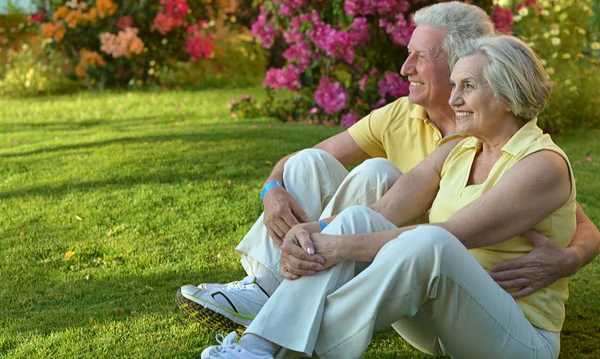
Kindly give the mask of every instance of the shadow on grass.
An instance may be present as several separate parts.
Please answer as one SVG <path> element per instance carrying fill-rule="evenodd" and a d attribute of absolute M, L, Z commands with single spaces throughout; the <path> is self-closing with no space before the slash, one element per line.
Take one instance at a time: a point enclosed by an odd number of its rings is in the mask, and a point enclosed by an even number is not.
<path fill-rule="evenodd" d="M 124 145 L 132 144 L 157 143 L 178 141 L 191 142 L 215 142 L 233 140 L 250 140 L 259 141 L 270 140 L 294 136 L 293 132 L 298 130 L 294 128 L 283 128 L 271 129 L 266 127 L 264 123 L 258 124 L 250 122 L 240 122 L 235 124 L 201 124 L 193 127 L 201 130 L 194 133 L 165 135 L 140 136 L 136 137 L 132 136 L 98 141 L 65 145 L 56 145 L 49 147 L 41 148 L 29 151 L 18 151 L 18 148 L 10 149 L 15 153 L 6 153 L 0 154 L 4 158 L 23 157 L 32 155 L 74 150 L 96 149 L 117 144 Z M 156 123 L 171 123 L 176 122 L 176 120 L 161 120 Z M 310 141 L 311 145 L 315 142 Z"/>
<path fill-rule="evenodd" d="M 22 122 L 6 123 L 0 124 L 0 133 L 6 134 L 8 133 L 29 131 L 33 130 L 56 131 L 74 131 L 96 127 L 108 128 L 113 127 L 128 127 L 152 124 L 166 124 L 176 122 L 177 118 L 165 117 L 139 117 L 135 118 L 129 118 L 120 120 L 106 119 L 75 119 L 71 121 L 26 122 Z"/>
<path fill-rule="evenodd" d="M 109 322 L 120 322 L 148 315 L 165 317 L 174 316 L 180 317 L 183 322 L 188 322 L 185 314 L 178 309 L 175 303 L 175 295 L 179 287 L 185 284 L 197 284 L 201 282 L 219 282 L 235 280 L 244 275 L 241 267 L 223 263 L 223 266 L 206 268 L 202 271 L 191 271 L 187 273 L 172 273 L 145 275 L 124 275 L 97 279 L 92 276 L 89 280 L 83 279 L 48 286 L 44 288 L 22 288 L 18 298 L 3 313 L 4 318 L 10 321 L 5 329 L 16 332 L 30 332 L 43 335 L 75 328 L 88 326 L 92 324 L 99 325 Z"/>

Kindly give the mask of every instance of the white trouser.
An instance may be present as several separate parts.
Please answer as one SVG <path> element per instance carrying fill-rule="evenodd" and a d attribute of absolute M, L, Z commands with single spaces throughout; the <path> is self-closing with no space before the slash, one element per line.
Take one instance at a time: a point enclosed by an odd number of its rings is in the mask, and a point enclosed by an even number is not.
<path fill-rule="evenodd" d="M 346 261 L 324 271 L 292 281 L 284 280 L 246 331 L 264 338 L 292 351 L 285 351 L 288 357 L 317 354 L 322 358 L 361 358 L 367 348 L 373 332 L 391 325 L 411 344 L 422 351 L 434 355 L 447 355 L 460 359 L 554 359 L 558 357 L 560 345 L 560 334 L 539 329 L 530 324 L 512 297 L 496 284 L 458 239 L 440 227 L 425 225 L 404 233 L 384 246 L 366 269 L 364 263 Z M 365 206 L 354 206 L 343 211 L 323 232 L 328 234 L 361 233 L 389 230 L 396 227 L 379 214 Z"/>
<path fill-rule="evenodd" d="M 316 149 L 310 149 L 301 151 L 289 159 L 285 165 L 283 177 L 285 188 L 297 201 L 309 218 L 313 221 L 340 213 L 344 208 L 354 205 L 367 205 L 376 202 L 395 182 L 402 175 L 399 170 L 390 160 L 379 158 L 374 158 L 365 161 L 349 173 L 339 161 L 325 151 Z M 283 279 L 280 275 L 280 257 L 281 251 L 272 241 L 263 223 L 264 217 L 264 212 L 258 219 L 237 247 L 236 251 L 242 256 L 241 261 L 244 268 L 249 275 L 260 275 L 262 280 L 271 281 L 269 287 L 276 288 Z"/>

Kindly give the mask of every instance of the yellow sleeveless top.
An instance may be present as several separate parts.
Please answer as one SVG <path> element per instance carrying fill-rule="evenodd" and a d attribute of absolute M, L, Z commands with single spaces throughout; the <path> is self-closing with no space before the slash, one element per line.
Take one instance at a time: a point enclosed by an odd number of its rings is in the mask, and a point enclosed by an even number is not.
<path fill-rule="evenodd" d="M 534 230 L 547 236 L 561 247 L 567 247 L 576 229 L 576 199 L 575 183 L 570 164 L 566 155 L 551 139 L 549 135 L 543 133 L 536 124 L 536 120 L 530 120 L 502 147 L 502 155 L 494 165 L 484 183 L 466 186 L 475 155 L 482 144 L 473 136 L 462 141 L 451 151 L 443 165 L 439 190 L 430 210 L 429 223 L 444 222 L 460 209 L 481 196 L 499 181 L 503 174 L 521 159 L 535 152 L 543 150 L 551 150 L 563 156 L 568 163 L 572 186 L 572 192 L 567 202 L 535 226 Z M 547 330 L 557 332 L 561 330 L 565 314 L 564 303 L 568 297 L 568 278 L 562 278 L 549 286 L 537 291 L 530 295 L 516 300 L 526 317 L 534 326 Z M 520 235 L 495 245 L 470 250 L 470 252 L 488 273 L 494 264 L 523 256 L 534 248 L 528 239 Z"/>

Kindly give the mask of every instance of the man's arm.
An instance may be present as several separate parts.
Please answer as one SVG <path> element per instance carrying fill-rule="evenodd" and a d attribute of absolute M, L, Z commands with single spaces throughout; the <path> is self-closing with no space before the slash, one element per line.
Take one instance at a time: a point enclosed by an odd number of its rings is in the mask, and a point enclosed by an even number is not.
<path fill-rule="evenodd" d="M 292 226 L 297 224 L 307 222 L 308 219 L 305 213 L 294 198 L 283 187 L 273 187 L 266 192 L 264 199 L 264 223 L 273 241 L 280 247 L 283 239 Z M 330 154 L 345 166 L 359 162 L 369 157 L 369 155 L 361 149 L 346 130 L 317 144 L 313 148 L 324 150 Z M 296 152 L 295 152 L 284 157 L 277 162 L 263 187 L 274 181 L 283 183 L 283 176 L 285 164 Z"/>
<path fill-rule="evenodd" d="M 549 285 L 560 278 L 572 275 L 584 266 L 590 263 L 600 252 L 600 232 L 577 203 L 577 228 L 569 247 L 561 248 L 556 245 L 545 236 L 536 232 L 528 232 L 526 235 L 534 245 L 534 250 L 524 256 L 498 264 L 492 268 L 490 275 L 500 286 L 506 289 L 518 289 L 510 293 L 515 298 L 523 297 Z"/>

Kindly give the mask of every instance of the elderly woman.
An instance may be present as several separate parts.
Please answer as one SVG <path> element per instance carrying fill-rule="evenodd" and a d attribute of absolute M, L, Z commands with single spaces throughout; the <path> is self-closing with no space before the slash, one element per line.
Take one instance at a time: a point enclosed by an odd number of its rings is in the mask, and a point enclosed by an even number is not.
<path fill-rule="evenodd" d="M 560 246 L 566 247 L 575 230 L 575 184 L 567 157 L 537 126 L 535 119 L 548 100 L 550 85 L 539 59 L 524 43 L 512 36 L 485 37 L 458 51 L 451 77 L 453 89 L 449 102 L 455 110 L 458 131 L 471 137 L 446 143 L 410 172 L 400 178 L 381 200 L 370 207 L 350 207 L 334 218 L 295 226 L 285 238 L 286 246 L 300 246 L 309 253 L 322 257 L 329 268 L 314 275 L 282 283 L 236 345 L 234 332 L 218 346 L 208 347 L 201 358 L 272 358 L 276 356 L 310 356 L 315 352 L 322 358 L 360 358 L 367 348 L 373 332 L 391 324 L 408 342 L 426 353 L 463 358 L 557 358 L 560 347 L 560 332 L 564 318 L 564 302 L 567 297 L 567 280 L 563 279 L 522 299 L 515 300 L 486 274 L 494 264 L 528 253 L 533 247 L 522 234 L 533 229 L 548 236 Z M 406 226 L 429 209 L 430 225 Z"/>

